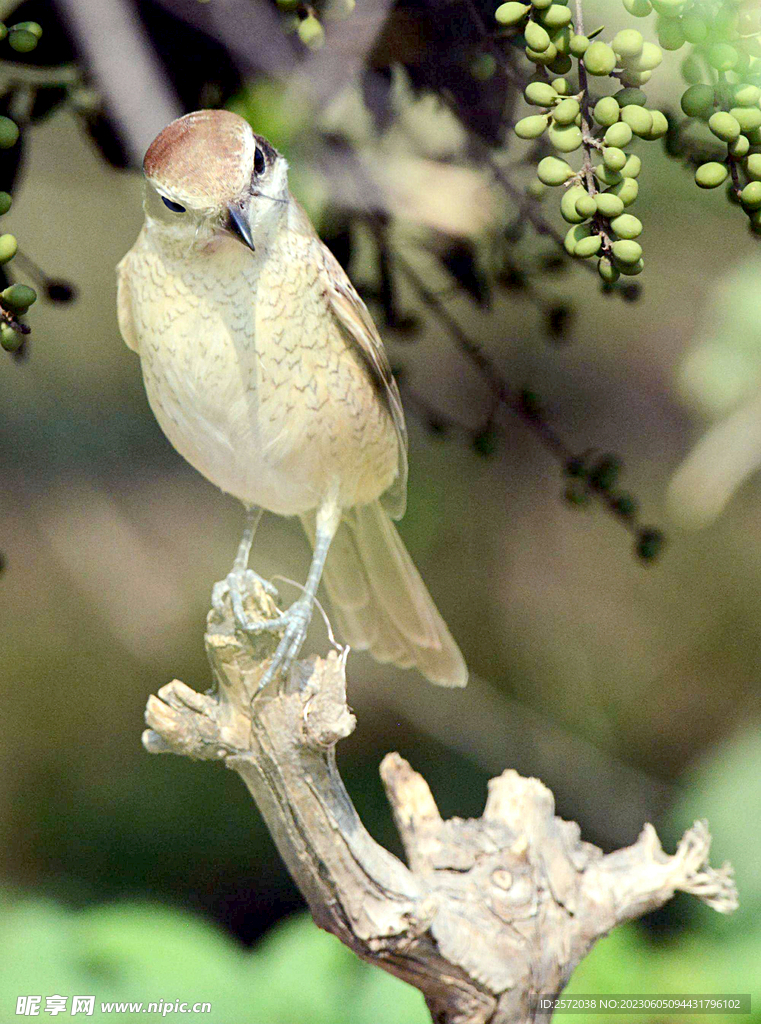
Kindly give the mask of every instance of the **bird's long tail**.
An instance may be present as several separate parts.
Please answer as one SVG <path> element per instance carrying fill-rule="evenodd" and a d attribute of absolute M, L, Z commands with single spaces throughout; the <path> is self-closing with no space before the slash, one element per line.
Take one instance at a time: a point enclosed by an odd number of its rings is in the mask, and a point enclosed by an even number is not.
<path fill-rule="evenodd" d="M 414 666 L 432 682 L 446 686 L 464 686 L 467 681 L 467 668 L 462 655 L 434 604 L 397 531 L 379 501 L 347 511 L 331 544 L 322 578 L 332 605 L 337 637 L 357 649 L 367 649 L 379 662 L 390 662 L 405 668 Z M 314 544 L 314 514 L 300 517 L 310 540 Z"/>

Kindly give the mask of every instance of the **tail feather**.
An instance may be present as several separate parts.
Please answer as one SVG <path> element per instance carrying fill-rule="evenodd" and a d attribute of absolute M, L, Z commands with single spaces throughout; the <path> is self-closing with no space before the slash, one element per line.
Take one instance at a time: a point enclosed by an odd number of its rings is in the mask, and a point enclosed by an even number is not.
<path fill-rule="evenodd" d="M 415 667 L 432 682 L 448 686 L 464 686 L 467 681 L 467 667 L 457 646 L 439 613 L 388 515 L 378 501 L 347 512 L 332 543 L 324 570 L 323 579 L 333 610 L 336 628 L 340 637 L 357 649 L 368 649 L 378 661 L 393 663 L 406 668 Z M 307 534 L 314 543 L 314 515 L 301 517 Z"/>

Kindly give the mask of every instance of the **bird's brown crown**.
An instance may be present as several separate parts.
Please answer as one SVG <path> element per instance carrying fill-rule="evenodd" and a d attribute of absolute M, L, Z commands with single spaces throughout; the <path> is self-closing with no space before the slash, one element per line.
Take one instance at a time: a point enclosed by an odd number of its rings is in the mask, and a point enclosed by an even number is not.
<path fill-rule="evenodd" d="M 241 116 L 225 110 L 201 110 L 186 115 L 172 122 L 159 134 L 150 146 L 144 158 L 143 168 L 146 175 L 152 182 L 188 199 L 195 200 L 204 205 L 214 205 L 229 202 L 242 193 L 250 181 L 254 148 L 254 139 L 250 126 Z"/>

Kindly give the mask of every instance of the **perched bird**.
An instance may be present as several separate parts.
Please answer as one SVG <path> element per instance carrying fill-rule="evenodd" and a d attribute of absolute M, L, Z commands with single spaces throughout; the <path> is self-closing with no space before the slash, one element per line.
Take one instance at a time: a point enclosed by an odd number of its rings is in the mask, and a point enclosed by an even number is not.
<path fill-rule="evenodd" d="M 430 681 L 452 687 L 467 683 L 466 665 L 390 519 L 402 516 L 406 504 L 407 440 L 401 401 L 380 337 L 362 300 L 288 188 L 286 160 L 241 117 L 223 110 L 202 110 L 177 119 L 159 134 L 145 154 L 145 222 L 136 242 L 118 266 L 118 319 L 125 343 L 139 354 L 149 403 L 163 431 L 177 451 L 203 475 L 247 506 L 247 524 L 231 574 L 213 589 L 217 606 L 229 594 L 237 626 L 242 630 L 285 629 L 264 681 L 285 670 L 302 646 L 322 577 L 334 610 L 338 635 L 354 648 L 367 649 L 380 661 L 419 669 Z M 302 596 L 274 620 L 249 621 L 242 600 L 256 575 L 248 567 L 250 547 L 262 509 L 300 518 L 315 551 Z"/>

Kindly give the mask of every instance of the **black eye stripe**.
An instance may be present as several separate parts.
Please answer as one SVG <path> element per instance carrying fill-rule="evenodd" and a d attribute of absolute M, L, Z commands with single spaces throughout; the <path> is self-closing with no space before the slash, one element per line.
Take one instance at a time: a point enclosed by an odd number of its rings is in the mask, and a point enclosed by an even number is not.
<path fill-rule="evenodd" d="M 257 146 L 255 150 L 254 167 L 256 174 L 261 174 L 265 171 L 266 164 L 264 155 L 261 149 Z"/>
<path fill-rule="evenodd" d="M 162 201 L 168 209 L 176 213 L 182 213 L 186 212 L 186 208 L 181 205 L 170 200 L 162 196 Z"/>

